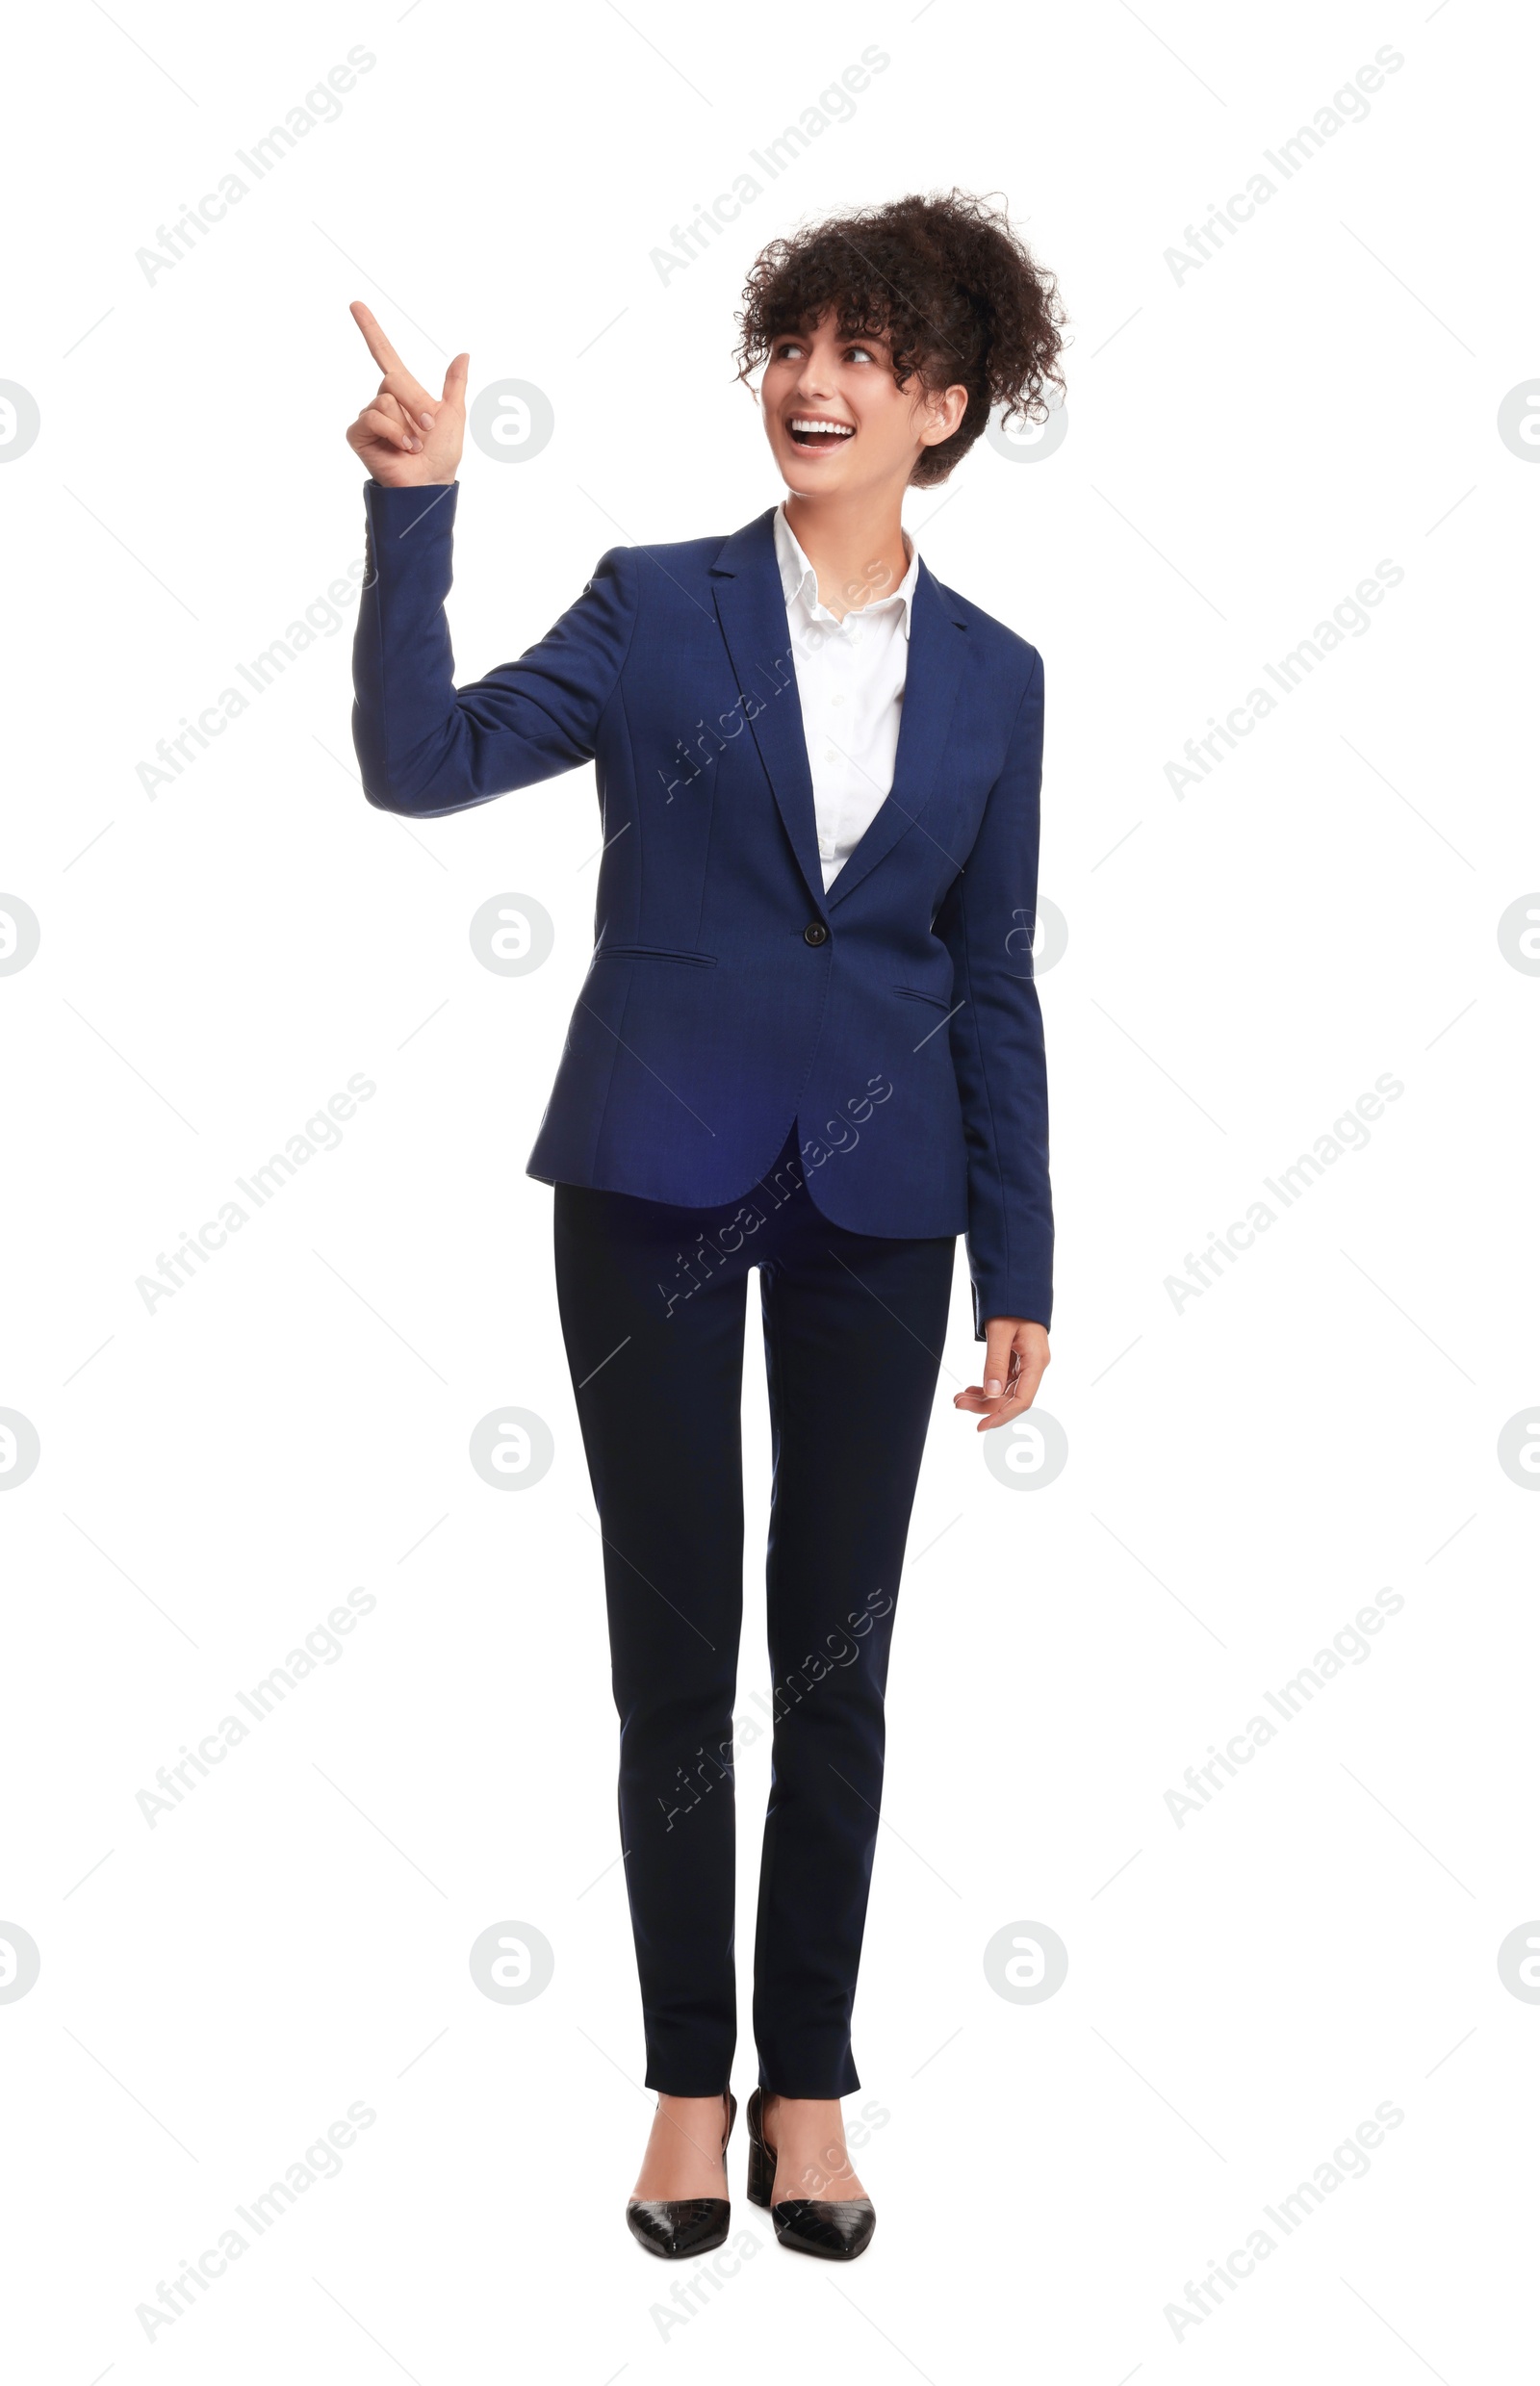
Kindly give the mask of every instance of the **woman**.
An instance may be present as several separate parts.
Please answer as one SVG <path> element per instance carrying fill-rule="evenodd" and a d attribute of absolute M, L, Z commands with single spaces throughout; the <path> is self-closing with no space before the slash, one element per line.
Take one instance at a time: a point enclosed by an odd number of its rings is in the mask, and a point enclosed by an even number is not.
<path fill-rule="evenodd" d="M 983 1380 L 953 1402 L 995 1431 L 1030 1406 L 1049 1356 L 1052 1234 L 1041 1021 L 1032 976 L 1044 675 L 1035 648 L 931 577 L 901 528 L 904 491 L 943 482 L 998 407 L 1039 416 L 1057 374 L 1062 310 L 1004 216 L 959 192 L 843 216 L 768 247 L 752 269 L 740 321 L 739 378 L 763 365 L 757 402 L 786 500 L 730 536 L 607 552 L 577 603 L 523 658 L 457 690 L 446 616 L 469 358 L 457 356 L 436 399 L 404 368 L 366 306 L 351 309 L 385 377 L 346 437 L 366 465 L 370 567 L 355 641 L 355 742 L 369 801 L 403 815 L 436 818 L 593 760 L 604 827 L 593 955 L 527 1172 L 553 1185 L 558 1305 L 603 1542 L 614 1694 L 621 1720 L 620 1817 L 656 2116 L 627 2217 L 639 2242 L 665 2259 L 711 2250 L 729 2232 L 724 2153 L 735 2113 L 732 1722 L 742 1589 L 740 1395 L 747 1271 L 758 1267 L 775 1455 L 766 1600 L 777 1726 L 757 1917 L 750 2188 L 789 2249 L 848 2260 L 870 2242 L 875 2213 L 846 2151 L 838 2098 L 858 2088 L 849 2029 L 881 1799 L 886 1670 L 906 1535 L 946 1328 L 956 1235 L 966 1229 Z"/>

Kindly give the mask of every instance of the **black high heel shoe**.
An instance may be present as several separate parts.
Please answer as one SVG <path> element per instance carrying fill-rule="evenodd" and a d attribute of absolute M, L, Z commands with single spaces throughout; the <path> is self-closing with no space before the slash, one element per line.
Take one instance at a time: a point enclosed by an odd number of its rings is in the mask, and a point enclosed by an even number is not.
<path fill-rule="evenodd" d="M 869 2197 L 829 2201 L 798 2198 L 773 2202 L 777 2156 L 762 2135 L 762 2091 L 757 2088 L 749 2100 L 746 2120 L 750 2138 L 748 2186 L 750 2200 L 770 2211 L 779 2243 L 793 2250 L 831 2260 L 853 2260 L 865 2251 L 875 2231 L 876 2211 Z"/>
<path fill-rule="evenodd" d="M 627 2208 L 627 2222 L 635 2240 L 654 2255 L 666 2260 L 683 2259 L 712 2251 L 726 2242 L 730 2229 L 731 2204 L 725 2196 L 673 2200 L 629 2198 Z M 722 2140 L 724 2162 L 737 2109 L 735 2098 L 727 2091 L 728 2117 Z"/>

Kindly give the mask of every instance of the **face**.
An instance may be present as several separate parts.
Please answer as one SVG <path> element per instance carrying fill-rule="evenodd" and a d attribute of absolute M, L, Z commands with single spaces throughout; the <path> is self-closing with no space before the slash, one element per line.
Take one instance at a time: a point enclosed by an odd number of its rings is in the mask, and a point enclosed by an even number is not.
<path fill-rule="evenodd" d="M 783 480 L 793 495 L 851 497 L 893 486 L 902 492 L 924 447 L 939 444 L 959 426 L 967 403 L 966 386 L 958 383 L 939 393 L 925 392 L 916 373 L 902 390 L 893 379 L 889 343 L 876 336 L 840 338 L 835 314 L 829 310 L 812 330 L 780 333 L 772 342 L 760 387 L 767 435 Z"/>

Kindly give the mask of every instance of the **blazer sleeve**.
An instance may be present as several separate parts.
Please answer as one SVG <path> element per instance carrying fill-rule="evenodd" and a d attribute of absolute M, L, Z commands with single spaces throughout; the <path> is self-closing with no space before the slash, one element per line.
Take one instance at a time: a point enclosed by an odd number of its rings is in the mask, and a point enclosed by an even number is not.
<path fill-rule="evenodd" d="M 452 580 L 452 528 L 459 488 L 391 488 L 366 480 L 367 565 L 353 649 L 353 737 L 366 795 L 376 808 L 421 818 L 442 817 L 592 760 L 601 718 L 615 689 L 635 625 L 635 577 L 626 549 L 607 551 L 577 603 L 520 658 L 456 689 L 452 650 L 444 605 Z"/>
<path fill-rule="evenodd" d="M 963 869 L 948 890 L 934 925 L 953 956 L 956 1013 L 950 1027 L 951 1046 L 962 1101 L 968 1177 L 968 1250 L 976 1339 L 983 1340 L 988 1319 L 1006 1316 L 1051 1323 L 1053 1241 L 1044 1039 L 1031 952 L 1036 918 L 1043 717 L 1043 661 L 1034 651 L 1033 667 L 1013 726 L 1005 765 L 987 801 L 981 827 Z"/>

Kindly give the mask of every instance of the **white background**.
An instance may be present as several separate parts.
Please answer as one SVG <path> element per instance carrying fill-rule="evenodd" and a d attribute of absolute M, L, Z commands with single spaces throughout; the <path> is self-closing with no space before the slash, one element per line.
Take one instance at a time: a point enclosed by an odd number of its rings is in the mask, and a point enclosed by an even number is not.
<path fill-rule="evenodd" d="M 0 1401 L 37 1427 L 40 1463 L 4 1501 L 4 1916 L 41 1949 L 38 1986 L 0 2010 L 12 2361 L 27 2379 L 314 2380 L 923 2378 L 1494 2380 L 1531 2339 L 1536 2011 L 1499 1979 L 1498 1945 L 1535 1913 L 1533 1500 L 1497 1463 L 1499 1431 L 1536 1393 L 1532 1093 L 1539 983 L 1500 952 L 1499 916 L 1540 883 L 1532 786 L 1532 526 L 1540 476 L 1498 439 L 1499 402 L 1537 365 L 1532 225 L 1533 26 L 1517 7 L 1366 5 L 734 10 L 157 6 L 64 3 L 12 27 L 6 375 L 37 398 L 40 436 L 5 466 L 6 889 L 40 920 L 38 958 L 0 982 L 11 1165 Z M 1040 461 L 978 449 L 907 517 L 931 568 L 1041 648 L 1048 680 L 1041 889 L 1068 920 L 1068 951 L 1044 977 L 1060 1243 L 1048 1409 L 1070 1460 L 1041 1491 L 1003 1485 L 949 1397 L 976 1372 L 962 1265 L 895 1638 L 887 1789 L 856 2030 L 877 2240 L 845 2272 L 785 2256 L 732 2177 L 752 2256 L 683 2314 L 621 2219 L 650 2113 L 617 1839 L 600 1554 L 551 1285 L 550 1191 L 523 1174 L 587 953 L 598 826 L 590 773 L 418 827 L 370 809 L 351 770 L 347 616 L 152 801 L 138 769 L 362 554 L 361 475 L 341 435 L 376 379 L 346 307 L 365 296 L 425 380 L 468 346 L 473 393 L 512 374 L 549 394 L 555 437 L 522 465 L 466 455 L 450 617 L 462 680 L 531 644 L 612 545 L 731 531 L 781 494 L 730 355 L 742 275 L 758 244 L 811 212 L 952 185 L 1005 193 L 1071 313 L 1067 439 Z M 136 1799 L 358 1583 L 378 1601 L 344 1649 L 152 1830 Z M 1405 577 L 1257 732 L 1178 801 L 1165 769 L 1386 557 Z M 871 43 L 890 61 L 857 105 L 666 285 L 650 254 Z M 376 61 L 342 104 L 184 259 L 149 280 L 135 255 L 360 42 Z M 135 1285 L 359 1071 L 378 1090 L 325 1150 L 153 1314 Z M 1405 1605 L 1294 1723 L 1179 1829 L 1166 1798 L 1386 1584 Z M 151 2346 L 135 2312 L 361 2098 L 373 2127 Z M 1164 254 L 1387 43 L 1405 63 L 1217 256 L 1177 281 Z M 1386 1071 L 1405 1092 L 1219 1281 L 1178 1310 L 1166 1284 Z M 501 1402 L 548 1421 L 555 1463 L 515 1497 L 472 1472 L 468 1436 Z M 1066 1984 L 1037 2006 L 996 1994 L 982 1951 L 1011 1922 L 1047 1924 L 1070 1951 Z M 471 952 L 472 913 L 511 891 L 555 919 L 551 962 L 502 979 Z M 511 1918 L 552 1942 L 552 1986 L 517 2007 L 477 1992 L 472 1940 Z M 765 1404 L 757 1356 L 744 1400 L 751 1486 L 743 1710 L 761 1686 Z M 1387 2099 L 1403 2122 L 1288 2239 L 1263 2218 Z M 1260 2225 L 1278 2249 L 1179 2342 L 1165 2309 Z M 740 1763 L 743 1947 L 768 1765 L 762 1737 Z"/>

